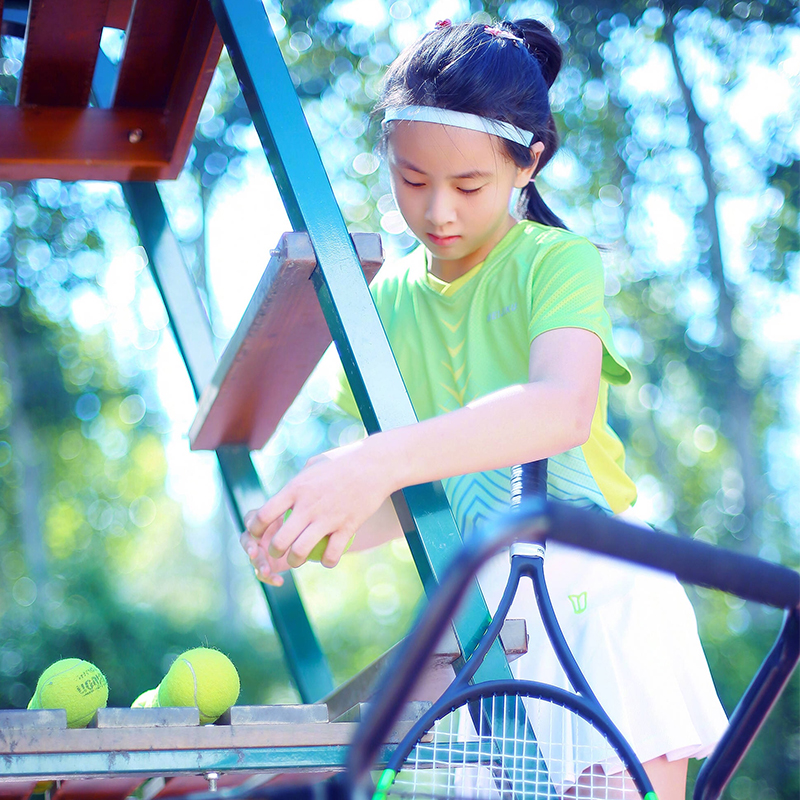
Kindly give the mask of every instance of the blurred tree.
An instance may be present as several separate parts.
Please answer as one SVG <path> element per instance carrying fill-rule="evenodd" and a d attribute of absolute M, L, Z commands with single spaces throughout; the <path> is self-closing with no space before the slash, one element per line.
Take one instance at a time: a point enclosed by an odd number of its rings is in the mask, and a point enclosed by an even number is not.
<path fill-rule="evenodd" d="M 65 186 L 56 181 L 37 181 L 29 185 L 0 185 L 0 566 L 3 576 L 0 593 L 0 706 L 25 706 L 41 669 L 61 655 L 93 656 L 116 647 L 122 660 L 126 649 L 107 634 L 117 626 L 125 627 L 127 610 L 118 591 L 116 604 L 105 600 L 125 568 L 122 557 L 125 541 L 162 537 L 175 526 L 180 511 L 164 490 L 165 463 L 159 432 L 163 419 L 155 405 L 147 403 L 147 350 L 156 342 L 158 329 L 149 329 L 142 315 L 133 314 L 137 328 L 127 342 L 113 341 L 104 326 L 93 324 L 108 314 L 99 296 L 116 292 L 118 304 L 133 301 L 124 282 L 145 266 L 128 233 L 129 259 L 118 253 L 110 266 L 102 243 L 129 227 L 117 187 Z M 126 665 L 126 680 L 118 681 L 116 696 L 122 700 L 146 658 Z M 177 626 L 164 624 L 163 639 L 169 640 Z M 150 651 L 160 664 L 164 652 Z"/>

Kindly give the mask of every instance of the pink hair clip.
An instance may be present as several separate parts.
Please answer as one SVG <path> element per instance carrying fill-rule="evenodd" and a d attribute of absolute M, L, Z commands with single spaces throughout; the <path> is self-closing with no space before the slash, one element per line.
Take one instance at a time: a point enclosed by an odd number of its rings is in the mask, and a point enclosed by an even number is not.
<path fill-rule="evenodd" d="M 451 20 L 447 19 L 436 21 L 435 26 L 436 29 L 442 29 L 451 27 Z"/>
<path fill-rule="evenodd" d="M 484 32 L 498 38 L 502 38 L 511 40 L 517 43 L 523 43 L 522 39 L 509 31 L 496 26 L 484 25 Z"/>

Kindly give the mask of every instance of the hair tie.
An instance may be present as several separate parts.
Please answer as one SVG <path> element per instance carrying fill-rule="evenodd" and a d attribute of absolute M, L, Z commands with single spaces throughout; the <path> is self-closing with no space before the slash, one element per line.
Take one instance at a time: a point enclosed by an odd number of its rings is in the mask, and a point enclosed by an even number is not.
<path fill-rule="evenodd" d="M 450 28 L 452 24 L 450 19 L 444 19 L 436 22 L 435 25 L 435 29 L 439 29 Z"/>
<path fill-rule="evenodd" d="M 518 36 L 505 29 L 496 26 L 484 25 L 484 32 L 496 38 L 508 39 L 513 41 L 518 44 L 524 44 L 524 40 Z"/>

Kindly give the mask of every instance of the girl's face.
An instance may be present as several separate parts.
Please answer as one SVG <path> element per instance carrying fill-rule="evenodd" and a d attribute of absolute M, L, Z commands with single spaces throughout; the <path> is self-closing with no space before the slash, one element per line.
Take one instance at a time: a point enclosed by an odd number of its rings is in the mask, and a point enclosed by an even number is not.
<path fill-rule="evenodd" d="M 396 123 L 389 136 L 387 153 L 393 192 L 397 205 L 409 228 L 431 253 L 430 271 L 444 281 L 451 282 L 481 262 L 517 221 L 508 211 L 513 188 L 523 188 L 532 177 L 542 144 L 534 144 L 535 159 L 530 167 L 521 169 L 507 156 L 499 139 L 488 134 L 434 123 L 401 121 Z"/>

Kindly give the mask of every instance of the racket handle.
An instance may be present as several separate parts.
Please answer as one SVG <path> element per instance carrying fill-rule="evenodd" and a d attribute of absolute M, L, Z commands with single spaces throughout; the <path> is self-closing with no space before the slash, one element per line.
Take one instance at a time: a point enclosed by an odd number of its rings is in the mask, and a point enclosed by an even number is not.
<path fill-rule="evenodd" d="M 536 497 L 545 498 L 547 494 L 547 459 L 516 465 L 511 468 L 511 508 L 516 509 L 526 500 Z"/>

